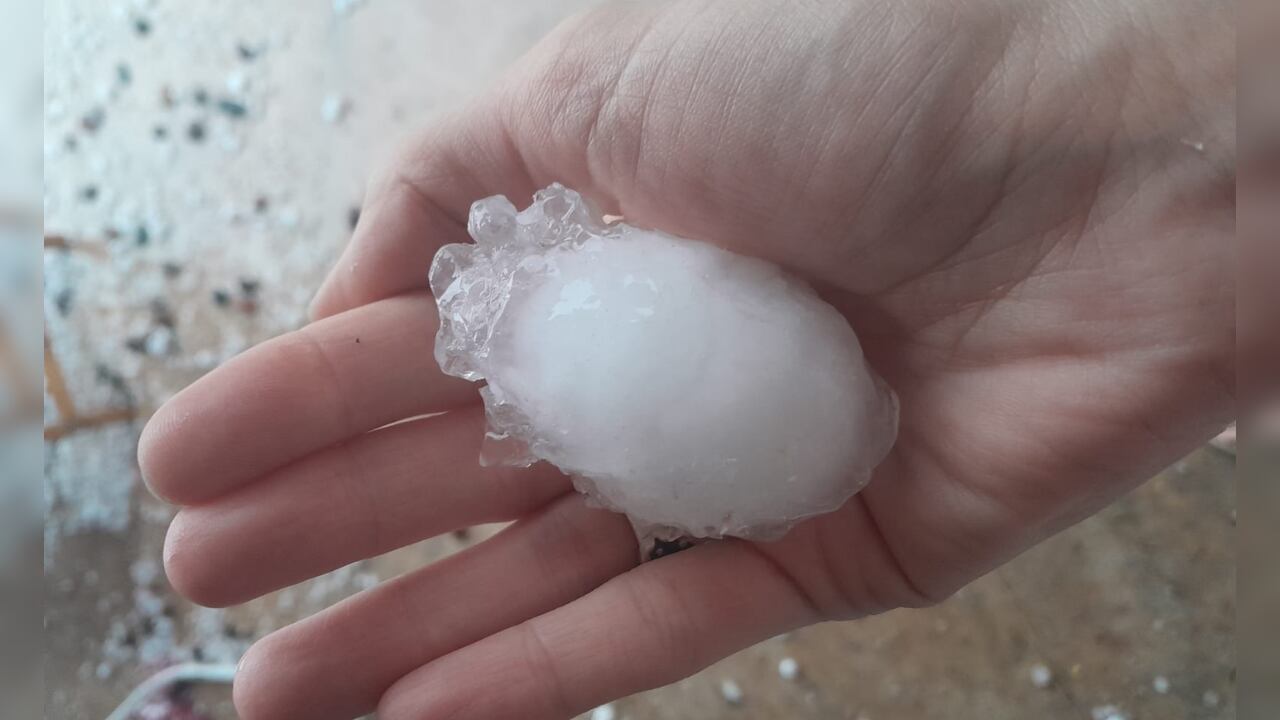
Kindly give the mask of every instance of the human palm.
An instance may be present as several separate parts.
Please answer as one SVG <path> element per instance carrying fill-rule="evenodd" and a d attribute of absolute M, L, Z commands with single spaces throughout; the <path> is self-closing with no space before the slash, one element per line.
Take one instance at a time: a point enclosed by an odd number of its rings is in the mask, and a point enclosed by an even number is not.
<path fill-rule="evenodd" d="M 317 322 L 248 352 L 190 387 L 158 412 L 140 442 L 143 472 L 156 493 L 182 505 L 166 543 L 166 565 L 175 588 L 204 604 L 232 604 L 450 529 L 488 521 L 519 520 L 491 541 L 381 585 L 263 640 L 250 651 L 237 678 L 236 703 L 244 718 L 348 718 L 375 708 L 386 718 L 564 718 L 616 697 L 675 680 L 750 643 L 804 624 L 935 602 L 1039 540 L 1085 516 L 1206 438 L 1230 413 L 1233 308 L 1229 242 L 1232 230 L 1229 19 L 1193 0 L 1104 9 L 989 3 L 748 3 L 711 0 L 607 7 L 569 22 L 536 48 L 498 88 L 416 138 L 371 188 L 355 239 L 312 307 Z M 477 466 L 484 419 L 475 386 L 441 375 L 432 358 L 434 303 L 422 290 L 431 256 L 442 243 L 465 241 L 464 216 L 471 200 L 500 192 L 518 201 L 552 180 L 564 182 L 629 220 L 774 260 L 810 279 L 858 332 L 868 357 L 902 399 L 900 439 L 869 487 L 835 513 L 806 522 L 777 543 L 715 542 L 638 567 L 632 530 L 620 516 L 587 508 L 553 467 L 518 470 Z M 1173 50 L 1197 61 L 1179 70 Z"/>

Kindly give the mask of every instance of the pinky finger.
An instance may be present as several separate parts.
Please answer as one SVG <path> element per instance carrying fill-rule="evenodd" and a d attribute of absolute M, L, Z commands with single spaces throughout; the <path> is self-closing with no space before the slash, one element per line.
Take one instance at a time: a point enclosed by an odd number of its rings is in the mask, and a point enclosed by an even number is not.
<path fill-rule="evenodd" d="M 459 720 L 565 720 L 615 698 L 674 682 L 729 654 L 768 637 L 819 620 L 810 603 L 772 562 L 746 543 L 732 541 L 702 546 L 637 568 L 618 577 L 579 600 L 515 626 L 427 664 L 402 678 L 383 695 L 377 716 L 386 720 L 422 720 L 440 718 Z"/>

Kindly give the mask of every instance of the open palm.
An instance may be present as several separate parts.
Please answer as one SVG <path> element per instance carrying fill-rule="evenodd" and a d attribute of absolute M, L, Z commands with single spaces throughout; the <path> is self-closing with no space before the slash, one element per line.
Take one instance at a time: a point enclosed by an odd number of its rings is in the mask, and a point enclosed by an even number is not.
<path fill-rule="evenodd" d="M 496 537 L 454 557 L 394 579 L 260 641 L 247 655 L 235 686 L 243 718 L 349 718 L 377 708 L 384 718 L 565 718 L 618 696 L 671 682 L 758 640 L 805 624 L 936 602 L 1037 541 L 1094 511 L 1207 437 L 1230 414 L 1233 335 L 1230 21 L 1211 2 L 1137 2 L 1085 9 L 1068 3 L 767 3 L 692 0 L 607 7 L 567 23 L 530 54 L 501 86 L 414 139 L 372 188 L 354 241 L 315 301 L 316 323 L 247 352 L 190 387 L 158 412 L 141 439 L 140 462 L 154 492 L 183 506 L 168 535 L 165 564 L 175 587 L 204 605 L 235 603 L 451 529 L 488 521 L 519 520 Z M 717 542 L 637 567 L 635 540 L 622 517 L 586 508 L 555 468 L 479 468 L 483 416 L 475 386 L 441 375 L 432 358 L 434 303 L 423 291 L 429 261 L 440 244 L 464 241 L 469 202 L 499 192 L 519 202 L 550 181 L 561 181 L 629 220 L 774 260 L 809 278 L 857 330 L 872 363 L 901 395 L 900 439 L 869 487 L 838 512 L 807 522 L 777 543 Z"/>

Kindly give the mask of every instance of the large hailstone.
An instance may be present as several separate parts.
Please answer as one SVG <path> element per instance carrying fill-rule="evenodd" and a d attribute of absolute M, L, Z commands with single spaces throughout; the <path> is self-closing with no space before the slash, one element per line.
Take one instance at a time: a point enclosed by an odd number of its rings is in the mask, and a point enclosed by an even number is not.
<path fill-rule="evenodd" d="M 574 478 L 575 487 L 599 504 L 629 516 L 642 537 L 665 539 L 737 536 L 758 539 L 776 538 L 801 519 L 835 510 L 864 486 L 896 437 L 897 403 L 894 394 L 866 364 L 856 336 L 843 317 L 806 284 L 772 264 L 657 231 L 601 222 L 575 192 L 557 184 L 537 193 L 532 205 L 521 213 L 502 195 L 479 200 L 470 211 L 469 232 L 477 243 L 447 245 L 435 256 L 430 279 L 441 313 L 435 355 L 446 374 L 488 382 L 482 390 L 489 426 L 482 462 L 522 465 L 547 460 Z"/>

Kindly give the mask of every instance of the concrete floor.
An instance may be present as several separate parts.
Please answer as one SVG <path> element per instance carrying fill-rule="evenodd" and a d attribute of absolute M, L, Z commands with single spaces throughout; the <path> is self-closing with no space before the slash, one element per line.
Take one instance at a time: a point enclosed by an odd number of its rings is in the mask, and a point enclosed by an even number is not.
<path fill-rule="evenodd" d="M 250 640 L 371 584 L 483 539 L 490 529 L 428 541 L 223 613 L 191 608 L 154 575 L 170 511 L 141 491 L 133 458 L 136 433 L 149 411 L 190 381 L 240 349 L 301 324 L 306 301 L 345 240 L 371 160 L 397 132 L 416 127 L 486 83 L 566 13 L 590 4 L 587 0 L 462 2 L 371 0 L 361 3 L 78 3 L 56 0 L 46 10 L 46 229 L 69 242 L 46 252 L 46 306 L 51 352 L 65 391 L 46 396 L 47 427 L 64 436 L 47 444 L 49 522 L 46 534 L 47 718 L 102 718 L 138 682 L 162 663 L 193 657 L 232 661 Z M 1114 704 L 1133 719 L 1234 718 L 1234 460 L 1208 449 L 1195 454 L 1104 512 L 982 579 L 940 607 L 811 628 L 758 645 L 680 684 L 618 702 L 619 717 L 630 719 L 1090 719 L 1094 708 Z M 222 688 L 200 691 L 199 704 L 216 717 L 234 717 Z M 725 703 L 718 688 L 724 679 L 736 680 L 746 695 L 739 707 Z M 798 660 L 801 678 L 784 681 L 775 668 L 784 656 Z M 1048 688 L 1035 687 L 1029 672 L 1040 663 L 1054 674 Z M 137 348 L 163 330 L 171 345 Z M 225 98 L 243 105 L 243 115 L 217 106 Z M 248 298 L 240 288 L 244 279 L 261 285 Z M 231 293 L 229 305 L 210 301 L 216 292 Z M 1169 681 L 1164 695 L 1152 686 L 1157 676 Z M 326 113 L 339 100 L 346 113 Z"/>

